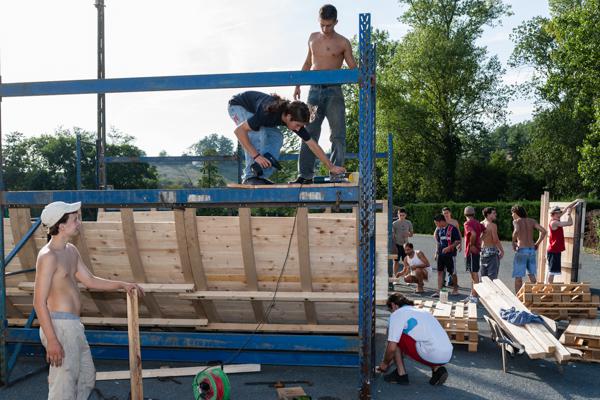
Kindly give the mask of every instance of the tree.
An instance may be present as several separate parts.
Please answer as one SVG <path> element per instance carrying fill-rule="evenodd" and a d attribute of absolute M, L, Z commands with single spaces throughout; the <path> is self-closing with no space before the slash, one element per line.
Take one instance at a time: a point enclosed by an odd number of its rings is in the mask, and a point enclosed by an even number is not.
<path fill-rule="evenodd" d="M 195 155 L 206 155 L 210 154 L 215 155 L 232 155 L 234 152 L 234 146 L 232 141 L 227 137 L 213 133 L 201 139 L 196 143 L 192 145 L 188 148 L 189 152 L 188 154 Z"/>
<path fill-rule="evenodd" d="M 25 137 L 22 133 L 14 132 L 7 135 L 3 149 L 5 166 L 4 175 L 7 190 L 71 190 L 76 189 L 76 159 L 75 155 L 76 141 L 75 133 L 80 133 L 82 140 L 82 181 L 83 187 L 88 189 L 96 187 L 95 137 L 95 133 L 75 128 L 71 131 L 60 127 L 53 135 L 42 135 L 35 137 Z M 155 188 L 158 183 L 156 169 L 146 164 L 108 164 L 108 183 L 117 188 Z M 113 130 L 108 136 L 107 156 L 143 156 L 144 152 L 132 144 L 133 138 Z"/>
<path fill-rule="evenodd" d="M 600 86 L 600 33 L 600 0 L 550 0 L 551 18 L 535 18 L 522 24 L 512 33 L 516 46 L 510 61 L 515 66 L 529 65 L 535 69 L 535 75 L 528 85 L 535 93 L 537 106 L 534 119 L 537 128 L 529 152 L 533 165 L 541 170 L 548 187 L 559 195 L 566 196 L 578 195 L 585 188 L 592 191 L 599 189 L 597 174 L 597 156 L 600 152 L 600 125 L 598 121 L 600 114 L 600 96 L 597 91 Z"/>

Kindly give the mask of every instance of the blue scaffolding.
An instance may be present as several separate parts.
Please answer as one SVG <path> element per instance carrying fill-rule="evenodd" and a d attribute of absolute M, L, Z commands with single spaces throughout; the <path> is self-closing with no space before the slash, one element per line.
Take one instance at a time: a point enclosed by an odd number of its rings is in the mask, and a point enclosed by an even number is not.
<path fill-rule="evenodd" d="M 150 360 L 185 361 L 206 361 L 238 354 L 233 362 L 252 362 L 287 365 L 344 366 L 359 367 L 358 399 L 371 399 L 375 362 L 375 87 L 375 50 L 371 40 L 371 17 L 368 13 L 359 15 L 359 68 L 355 70 L 313 71 L 294 71 L 232 74 L 175 76 L 18 83 L 2 83 L 0 77 L 0 98 L 68 94 L 98 94 L 128 92 L 256 87 L 322 84 L 359 84 L 359 162 L 360 182 L 358 187 L 311 187 L 255 190 L 226 188 L 183 190 L 101 190 L 9 192 L 4 188 L 2 157 L 0 146 L 0 215 L 4 216 L 8 207 L 41 207 L 53 201 L 82 202 L 85 207 L 194 207 L 198 208 L 215 207 L 289 206 L 294 207 L 358 205 L 359 335 L 316 335 L 256 334 L 248 341 L 243 351 L 235 352 L 246 341 L 247 335 L 231 333 L 161 332 L 141 332 L 142 358 Z M 9 374 L 21 350 L 29 354 L 42 354 L 37 329 L 32 329 L 33 312 L 24 328 L 8 328 L 6 305 L 6 265 L 35 229 L 34 227 L 5 259 L 4 224 L 0 225 L 0 383 L 9 383 Z M 95 358 L 127 358 L 127 332 L 94 330 L 86 333 Z"/>

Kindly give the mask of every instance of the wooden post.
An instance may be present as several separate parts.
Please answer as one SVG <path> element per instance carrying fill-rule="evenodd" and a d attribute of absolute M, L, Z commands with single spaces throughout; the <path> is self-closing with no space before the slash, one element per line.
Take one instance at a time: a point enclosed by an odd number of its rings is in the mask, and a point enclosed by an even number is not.
<path fill-rule="evenodd" d="M 541 243 L 537 250 L 537 282 L 544 282 L 545 278 L 546 268 L 546 254 L 548 243 L 548 237 L 543 241 Z M 545 191 L 541 197 L 540 206 L 540 218 L 539 222 L 541 226 L 548 231 L 549 217 L 549 192 Z"/>
<path fill-rule="evenodd" d="M 133 295 L 127 294 L 128 335 L 129 343 L 129 356 L 131 383 L 131 400 L 143 400 L 142 368 L 140 342 L 139 331 L 138 308 L 138 297 L 137 290 L 133 290 Z"/>

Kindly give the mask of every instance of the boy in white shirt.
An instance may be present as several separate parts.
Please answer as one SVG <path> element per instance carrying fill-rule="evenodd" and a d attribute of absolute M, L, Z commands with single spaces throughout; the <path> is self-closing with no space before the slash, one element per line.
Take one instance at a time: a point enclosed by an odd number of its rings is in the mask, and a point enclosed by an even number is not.
<path fill-rule="evenodd" d="M 432 385 L 442 385 L 449 375 L 444 365 L 451 360 L 453 348 L 448 336 L 438 321 L 427 311 L 415 308 L 413 302 L 400 294 L 396 293 L 389 296 L 387 303 L 388 308 L 392 313 L 390 317 L 388 331 L 388 342 L 384 357 L 379 367 L 380 372 L 386 372 L 393 360 L 398 368 L 384 377 L 385 381 L 405 385 L 409 384 L 408 375 L 404 365 L 403 358 L 405 354 L 422 364 L 429 366 L 432 370 L 432 377 L 429 382 Z"/>

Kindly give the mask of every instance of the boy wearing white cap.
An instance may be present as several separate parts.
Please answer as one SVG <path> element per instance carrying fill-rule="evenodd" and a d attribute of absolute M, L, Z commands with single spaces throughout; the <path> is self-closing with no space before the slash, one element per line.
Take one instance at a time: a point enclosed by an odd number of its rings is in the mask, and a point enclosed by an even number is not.
<path fill-rule="evenodd" d="M 49 377 L 49 392 L 48 399 L 72 400 L 84 400 L 88 398 L 95 385 L 95 371 L 89 346 L 84 333 L 84 328 L 79 319 L 81 303 L 77 282 L 80 282 L 88 288 L 97 290 L 112 291 L 122 289 L 132 293 L 135 289 L 139 295 L 143 295 L 143 291 L 137 284 L 103 279 L 93 275 L 83 262 L 76 247 L 68 242 L 78 234 L 81 223 L 79 215 L 81 203 L 52 202 L 46 206 L 41 215 L 41 221 L 48 228 L 49 241 L 39 252 L 36 264 L 36 275 L 34 295 L 34 306 L 40 326 L 40 338 L 46 350 L 46 360 L 50 364 Z"/>

